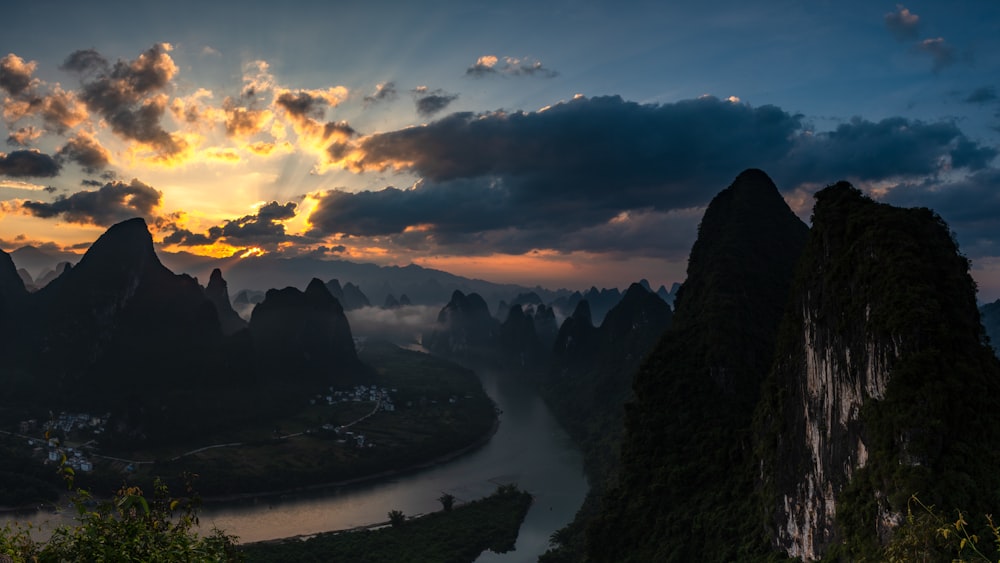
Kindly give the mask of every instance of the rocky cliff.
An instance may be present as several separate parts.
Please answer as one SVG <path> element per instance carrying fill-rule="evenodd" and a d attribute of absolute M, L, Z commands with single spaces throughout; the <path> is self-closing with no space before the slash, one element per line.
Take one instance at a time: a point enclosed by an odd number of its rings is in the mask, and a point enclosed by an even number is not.
<path fill-rule="evenodd" d="M 234 309 L 230 300 L 227 283 L 222 276 L 220 269 L 216 268 L 211 273 L 209 282 L 205 289 L 205 293 L 216 309 L 218 320 L 224 334 L 230 335 L 247 327 L 247 322 L 242 319 Z"/>
<path fill-rule="evenodd" d="M 799 266 L 772 373 L 759 409 L 762 442 L 759 478 L 766 493 L 772 544 L 789 555 L 809 561 L 832 556 L 854 559 L 877 557 L 879 544 L 888 540 L 904 518 L 911 493 L 941 507 L 991 511 L 997 506 L 999 487 L 997 450 L 1000 416 L 989 398 L 1000 394 L 1000 370 L 984 342 L 968 260 L 961 256 L 946 224 L 929 209 L 900 209 L 876 203 L 843 181 L 817 193 L 811 234 Z"/>

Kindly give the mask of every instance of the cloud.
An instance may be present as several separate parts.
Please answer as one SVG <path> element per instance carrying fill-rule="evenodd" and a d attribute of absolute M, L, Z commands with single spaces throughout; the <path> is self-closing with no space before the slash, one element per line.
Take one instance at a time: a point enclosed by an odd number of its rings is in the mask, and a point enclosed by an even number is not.
<path fill-rule="evenodd" d="M 695 217 L 684 210 L 698 209 L 745 168 L 762 167 L 788 192 L 799 189 L 813 190 L 843 178 L 862 183 L 893 181 L 987 170 L 998 149 L 968 139 L 953 122 L 928 123 L 902 118 L 890 118 L 875 122 L 856 118 L 829 132 L 813 132 L 801 117 L 774 106 L 756 106 L 708 97 L 665 104 L 639 104 L 616 97 L 577 98 L 536 112 L 454 113 L 426 125 L 358 138 L 354 145 L 357 170 L 406 171 L 421 178 L 409 188 L 356 192 L 331 190 L 314 195 L 318 203 L 309 218 L 313 236 L 377 237 L 381 244 L 412 249 L 475 252 L 474 246 L 520 253 L 534 248 L 607 252 L 615 248 L 659 248 L 664 252 L 680 252 L 658 240 L 675 225 L 682 232 L 694 232 Z"/>
<path fill-rule="evenodd" d="M 920 176 L 937 174 L 952 167 L 976 170 L 983 168 L 998 154 L 995 148 L 979 144 L 967 138 L 953 122 L 926 123 L 901 117 L 893 117 L 874 122 L 856 117 L 829 132 L 799 136 L 795 145 L 786 158 L 774 168 L 776 179 L 792 184 L 811 181 L 826 182 L 833 178 L 849 178 L 853 181 L 877 181 L 900 176 Z"/>
<path fill-rule="evenodd" d="M 11 96 L 3 100 L 3 116 L 8 123 L 13 123 L 21 119 L 37 115 L 41 117 L 45 124 L 60 133 L 79 124 L 87 118 L 86 110 L 73 94 L 63 90 L 57 85 L 47 94 L 38 92 L 42 86 L 41 80 L 31 78 L 37 64 L 33 61 L 27 62 L 13 54 L 9 54 L 0 60 L 0 89 L 5 91 Z"/>
<path fill-rule="evenodd" d="M 301 120 L 306 118 L 317 119 L 323 119 L 327 107 L 334 107 L 340 104 L 348 95 L 348 90 L 340 85 L 326 90 L 282 90 L 277 93 L 274 104 L 285 110 L 293 120 Z"/>
<path fill-rule="evenodd" d="M 954 47 L 948 43 L 943 38 L 939 38 L 925 39 L 916 45 L 916 49 L 920 52 L 929 55 L 932 60 L 932 70 L 937 73 L 956 62 L 956 55 Z"/>
<path fill-rule="evenodd" d="M 213 244 L 220 241 L 236 246 L 255 245 L 274 248 L 278 243 L 301 239 L 286 234 L 283 221 L 294 218 L 297 204 L 293 202 L 282 204 L 272 201 L 259 208 L 256 214 L 247 215 L 234 220 L 227 220 L 220 226 L 210 227 L 206 233 L 195 233 L 187 229 L 174 225 L 168 228 L 174 231 L 163 239 L 163 244 L 175 244 L 181 246 L 200 246 Z"/>
<path fill-rule="evenodd" d="M 81 98 L 89 110 L 98 114 L 109 124 L 114 132 L 123 138 L 140 142 L 149 146 L 161 157 L 173 157 L 187 149 L 187 142 L 179 136 L 167 132 L 160 123 L 168 102 L 168 97 L 163 92 L 177 72 L 177 68 L 169 53 L 173 46 L 165 43 L 155 45 L 131 61 L 118 60 L 113 66 L 101 55 L 93 50 L 76 51 L 67 58 L 61 68 L 80 74 L 82 82 Z"/>
<path fill-rule="evenodd" d="M 0 88 L 12 96 L 18 96 L 30 88 L 32 84 L 32 75 L 37 65 L 34 61 L 26 62 L 15 54 L 11 53 L 0 59 Z"/>
<path fill-rule="evenodd" d="M 485 55 L 478 58 L 476 62 L 466 70 L 466 75 L 483 76 L 497 73 L 495 67 L 498 61 L 497 57 L 493 55 Z"/>
<path fill-rule="evenodd" d="M 882 200 L 897 206 L 910 207 L 929 207 L 942 216 L 953 230 L 957 232 L 963 254 L 972 258 L 987 256 L 997 256 L 1000 252 L 1000 243 L 995 239 L 1000 230 L 1000 192 L 996 188 L 1000 183 L 1000 168 L 986 168 L 964 177 L 943 181 L 928 179 L 901 183 L 889 188 Z"/>
<path fill-rule="evenodd" d="M 364 96 L 364 102 L 367 104 L 371 104 L 384 101 L 391 101 L 397 99 L 398 93 L 394 82 L 386 82 L 388 83 L 377 84 L 375 90 L 372 94 Z"/>
<path fill-rule="evenodd" d="M 22 127 L 9 133 L 7 140 L 7 145 L 20 146 L 27 146 L 32 142 L 38 139 L 45 132 L 32 126 L 27 127 Z"/>
<path fill-rule="evenodd" d="M 20 150 L 5 154 L 0 152 L 0 175 L 12 177 L 53 177 L 59 174 L 61 167 L 57 160 L 51 156 L 36 150 Z"/>
<path fill-rule="evenodd" d="M 223 105 L 225 113 L 225 127 L 227 135 L 234 138 L 248 138 L 267 130 L 268 125 L 273 121 L 274 115 L 270 110 L 261 110 L 237 106 L 235 101 L 227 97 Z"/>
<path fill-rule="evenodd" d="M 439 89 L 429 91 L 425 85 L 412 90 L 417 112 L 421 117 L 429 117 L 444 110 L 453 102 L 458 99 L 458 94 L 449 94 Z"/>
<path fill-rule="evenodd" d="M 884 21 L 887 28 L 899 41 L 909 41 L 917 39 L 919 32 L 919 16 L 911 12 L 901 4 L 897 4 L 896 11 L 885 14 Z"/>
<path fill-rule="evenodd" d="M 964 100 L 966 103 L 979 104 L 987 104 L 998 100 L 996 88 L 992 86 L 983 86 L 972 91 Z"/>
<path fill-rule="evenodd" d="M 149 219 L 154 218 L 162 198 L 162 192 L 134 178 L 130 183 L 118 182 L 110 182 L 95 191 L 80 191 L 68 196 L 59 196 L 51 203 L 28 201 L 22 203 L 22 209 L 31 215 L 42 218 L 60 217 L 67 222 L 83 224 L 89 224 L 106 227 L 129 218 L 140 216 Z"/>
<path fill-rule="evenodd" d="M 111 154 L 91 133 L 79 132 L 66 143 L 57 153 L 58 158 L 74 162 L 82 167 L 85 172 L 93 174 L 109 166 Z"/>
<path fill-rule="evenodd" d="M 546 78 L 555 78 L 559 73 L 546 67 L 541 62 L 528 58 L 518 58 L 506 56 L 501 59 L 494 55 L 485 55 L 478 58 L 476 62 L 466 70 L 466 75 L 476 77 L 483 77 L 496 75 L 505 76 L 524 76 Z"/>

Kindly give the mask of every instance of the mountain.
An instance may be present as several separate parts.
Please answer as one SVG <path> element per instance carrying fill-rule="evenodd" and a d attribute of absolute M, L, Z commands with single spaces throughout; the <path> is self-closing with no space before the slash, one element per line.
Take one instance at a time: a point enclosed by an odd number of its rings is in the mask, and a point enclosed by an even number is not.
<path fill-rule="evenodd" d="M 361 291 L 359 287 L 350 282 L 346 282 L 342 287 L 338 279 L 331 279 L 326 285 L 328 292 L 341 303 L 344 309 L 348 311 L 372 306 L 366 295 Z"/>
<path fill-rule="evenodd" d="M 558 533 L 562 548 L 545 556 L 546 561 L 579 560 L 582 554 L 583 531 L 595 513 L 601 497 L 608 486 L 616 480 L 618 472 L 618 449 L 623 431 L 623 405 L 632 397 L 632 377 L 648 352 L 652 350 L 672 321 L 671 307 L 645 286 L 637 283 L 630 286 L 617 304 L 607 314 L 599 327 L 593 327 L 588 300 L 580 301 L 572 316 L 566 319 L 559 331 L 554 344 L 550 369 L 542 381 L 542 394 L 558 419 L 584 452 L 585 467 L 591 486 L 590 492 L 573 524 Z"/>
<path fill-rule="evenodd" d="M 43 250 L 33 246 L 24 246 L 12 251 L 10 255 L 17 267 L 25 269 L 36 279 L 41 278 L 45 271 L 59 270 L 58 265 L 63 262 L 74 264 L 80 260 L 81 255 L 49 248 Z"/>
<path fill-rule="evenodd" d="M 874 202 L 844 181 L 816 193 L 812 232 L 802 258 L 776 350 L 776 360 L 758 411 L 761 488 L 768 511 L 767 527 L 772 545 L 790 556 L 810 560 L 825 557 L 882 559 L 879 549 L 905 521 L 911 495 L 948 512 L 958 508 L 967 514 L 988 514 L 1000 506 L 1000 417 L 995 402 L 1000 393 L 1000 364 L 985 342 L 968 261 L 961 255 L 946 223 L 927 208 L 901 209 Z"/>
<path fill-rule="evenodd" d="M 500 324 L 489 312 L 488 306 L 481 296 L 475 293 L 467 295 L 455 289 L 450 300 L 440 312 L 434 327 L 423 334 L 422 343 L 425 348 L 432 353 L 446 357 L 471 360 L 483 357 L 492 358 L 497 354 L 496 347 Z"/>
<path fill-rule="evenodd" d="M 217 268 L 212 271 L 208 284 L 205 288 L 205 294 L 215 307 L 220 326 L 224 334 L 229 335 L 247 327 L 247 322 L 242 319 L 233 307 L 229 297 L 228 284 L 223 278 L 220 270 Z"/>
<path fill-rule="evenodd" d="M 113 422 L 101 441 L 125 446 L 137 442 L 168 443 L 191 438 L 207 427 L 238 426 L 248 419 L 281 412 L 290 404 L 300 405 L 304 396 L 291 397 L 292 392 L 314 382 L 329 386 L 333 375 L 362 372 L 343 310 L 321 284 L 312 283 L 303 297 L 312 311 L 297 311 L 276 297 L 264 302 L 256 336 L 244 329 L 225 335 L 222 323 L 231 323 L 226 332 L 243 324 L 229 306 L 227 285 L 219 272 L 214 272 L 206 289 L 190 276 L 176 275 L 163 266 L 153 248 L 152 238 L 142 218 L 113 225 L 93 244 L 79 262 L 36 293 L 27 294 L 8 255 L 0 255 L 0 355 L 5 359 L 0 378 L 5 390 L 0 406 L 8 412 L 63 410 L 111 413 Z M 282 324 L 275 330 L 269 316 Z M 275 365 L 288 369 L 273 372 Z M 288 380 L 275 384 L 276 377 Z"/>
<path fill-rule="evenodd" d="M 1000 356 L 1000 298 L 992 303 L 987 304 L 980 307 L 980 315 L 987 335 L 989 336 L 991 344 L 995 352 Z"/>
<path fill-rule="evenodd" d="M 753 504 L 754 489 L 751 426 L 760 386 L 769 370 L 778 328 L 792 283 L 794 269 L 807 237 L 807 228 L 792 212 L 769 177 L 760 170 L 746 170 L 712 200 L 705 212 L 688 263 L 687 278 L 677 293 L 672 324 L 637 371 L 633 383 L 634 397 L 625 409 L 619 480 L 607 493 L 586 533 L 586 561 L 645 562 L 749 560 L 768 551 L 757 505 Z"/>
<path fill-rule="evenodd" d="M 268 290 L 264 300 L 254 308 L 249 326 L 260 366 L 263 380 L 272 381 L 272 387 L 282 387 L 281 392 L 287 392 L 288 388 L 301 389 L 322 389 L 331 385 L 342 386 L 353 382 L 355 377 L 364 373 L 364 369 L 357 357 L 351 330 L 343 308 L 324 283 L 314 277 L 304 292 L 292 287 Z"/>
<path fill-rule="evenodd" d="M 6 317 L 12 309 L 20 305 L 28 297 L 28 292 L 20 275 L 9 254 L 0 249 L 0 328 L 2 328 Z"/>
<path fill-rule="evenodd" d="M 349 281 L 361 290 L 370 303 L 383 303 L 387 294 L 400 295 L 405 293 L 414 304 L 440 306 L 446 304 L 456 289 L 466 294 L 477 293 L 491 305 L 512 295 L 535 291 L 547 302 L 572 292 L 565 290 L 552 290 L 526 287 L 512 284 L 500 284 L 478 279 L 472 279 L 412 264 L 405 266 L 382 266 L 335 259 L 331 260 L 308 257 L 284 257 L 277 255 L 269 255 L 239 259 L 235 257 L 218 259 L 201 257 L 185 253 L 162 253 L 163 261 L 175 271 L 187 273 L 200 279 L 207 279 L 211 269 L 218 268 L 225 272 L 229 285 L 237 291 L 244 289 L 261 290 L 291 286 L 296 286 L 314 277 L 327 280 L 334 279 Z M 349 310 L 348 303 L 341 303 Z"/>

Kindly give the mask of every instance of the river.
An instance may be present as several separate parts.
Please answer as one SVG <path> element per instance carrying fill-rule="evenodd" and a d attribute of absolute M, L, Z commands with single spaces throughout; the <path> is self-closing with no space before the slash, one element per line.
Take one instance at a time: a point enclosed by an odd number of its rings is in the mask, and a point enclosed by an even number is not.
<path fill-rule="evenodd" d="M 390 510 L 400 510 L 409 516 L 441 509 L 437 499 L 444 492 L 454 495 L 459 502 L 480 498 L 493 492 L 499 484 L 515 483 L 532 494 L 535 500 L 519 533 L 515 551 L 508 554 L 484 553 L 477 561 L 533 561 L 548 548 L 548 536 L 571 520 L 580 506 L 587 491 L 580 453 L 535 391 L 516 377 L 485 370 L 477 370 L 485 389 L 501 410 L 499 430 L 485 446 L 469 454 L 444 464 L 391 479 L 319 494 L 313 492 L 220 507 L 206 507 L 201 516 L 202 526 L 217 526 L 247 542 L 347 528 L 385 521 Z"/>
<path fill-rule="evenodd" d="M 207 504 L 200 513 L 201 527 L 208 529 L 215 526 L 239 537 L 242 543 L 351 528 L 386 521 L 389 510 L 400 510 L 408 516 L 435 511 L 441 508 L 438 498 L 445 492 L 454 495 L 459 503 L 483 497 L 493 492 L 499 484 L 515 483 L 532 494 L 535 500 L 520 530 L 515 550 L 507 554 L 483 553 L 477 562 L 532 562 L 547 549 L 549 536 L 571 520 L 581 505 L 588 488 L 583 472 L 581 454 L 536 392 L 516 377 L 488 370 L 477 370 L 486 391 L 502 410 L 498 432 L 482 448 L 441 465 L 375 482 L 327 491 L 312 491 L 216 505 Z"/>

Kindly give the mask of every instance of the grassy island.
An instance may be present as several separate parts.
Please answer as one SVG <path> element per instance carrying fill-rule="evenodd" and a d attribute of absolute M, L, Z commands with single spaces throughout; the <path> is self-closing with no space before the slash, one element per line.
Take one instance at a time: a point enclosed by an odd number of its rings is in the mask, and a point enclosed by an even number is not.
<path fill-rule="evenodd" d="M 344 532 L 323 533 L 307 538 L 295 538 L 244 545 L 242 549 L 247 563 L 307 562 L 347 562 L 358 563 L 390 561 L 416 563 L 471 563 L 485 550 L 503 553 L 513 549 L 522 522 L 532 502 L 531 496 L 512 485 L 501 486 L 492 496 L 410 520 L 396 513 L 392 523 L 387 522 L 376 528 Z"/>

